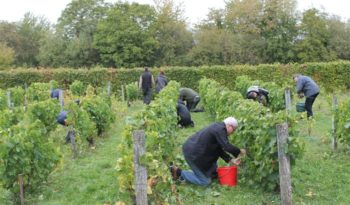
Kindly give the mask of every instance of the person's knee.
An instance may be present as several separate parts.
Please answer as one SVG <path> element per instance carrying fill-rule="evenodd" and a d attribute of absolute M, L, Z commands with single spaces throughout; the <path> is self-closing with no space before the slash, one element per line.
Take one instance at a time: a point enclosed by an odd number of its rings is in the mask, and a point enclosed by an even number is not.
<path fill-rule="evenodd" d="M 201 186 L 206 186 L 210 185 L 211 181 L 211 179 L 209 178 L 205 178 L 207 179 L 201 179 L 198 184 Z"/>

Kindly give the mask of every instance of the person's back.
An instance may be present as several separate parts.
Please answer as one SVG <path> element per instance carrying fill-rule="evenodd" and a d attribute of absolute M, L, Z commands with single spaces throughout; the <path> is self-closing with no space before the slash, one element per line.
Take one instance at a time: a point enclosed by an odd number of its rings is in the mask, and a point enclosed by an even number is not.
<path fill-rule="evenodd" d="M 52 90 L 51 91 L 51 96 L 50 94 L 51 98 L 53 98 L 59 99 L 59 94 L 61 90 L 59 89 L 54 89 Z"/>
<path fill-rule="evenodd" d="M 211 168 L 213 163 L 216 162 L 221 155 L 223 150 L 227 150 L 238 155 L 240 150 L 229 144 L 228 137 L 225 125 L 223 122 L 216 122 L 201 130 L 187 139 L 183 146 L 183 152 L 186 157 L 196 163 L 199 168 L 203 170 L 208 170 L 208 173 L 214 170 L 209 169 Z"/>
<path fill-rule="evenodd" d="M 152 76 L 151 74 L 148 70 L 144 72 L 141 77 L 142 78 L 142 82 L 141 86 L 143 90 L 144 90 L 152 88 Z"/>
<path fill-rule="evenodd" d="M 310 77 L 301 75 L 298 77 L 297 86 L 297 92 L 304 92 L 305 96 L 308 97 L 309 97 L 316 94 L 320 92 L 319 86 L 310 78 Z"/>
<path fill-rule="evenodd" d="M 149 104 L 150 104 L 152 96 L 152 85 L 154 84 L 154 80 L 152 75 L 149 71 L 147 67 L 146 67 L 143 74 L 140 76 L 140 80 L 139 85 L 140 89 L 142 89 L 143 97 L 143 102 L 148 105 Z"/>
<path fill-rule="evenodd" d="M 186 106 L 189 111 L 193 111 L 196 107 L 200 100 L 199 94 L 190 88 L 180 88 L 180 94 L 179 98 L 184 101 L 186 101 Z"/>
<path fill-rule="evenodd" d="M 192 126 L 193 128 L 194 124 L 192 120 L 191 121 L 191 116 L 189 111 L 186 106 L 182 102 L 178 102 L 177 105 L 177 114 L 180 119 L 179 118 L 178 124 L 179 124 L 184 127 Z"/>
<path fill-rule="evenodd" d="M 193 101 L 196 96 L 200 96 L 199 95 L 197 92 L 190 88 L 180 88 L 180 98 L 185 101 Z"/>
<path fill-rule="evenodd" d="M 163 71 L 161 71 L 156 80 L 156 92 L 159 93 L 161 89 L 162 89 L 166 86 L 168 81 L 167 80 L 166 76 L 165 76 Z"/>
<path fill-rule="evenodd" d="M 57 117 L 57 123 L 62 124 L 60 125 L 66 126 L 67 112 L 63 110 L 64 111 L 61 111 L 59 115 Z"/>
<path fill-rule="evenodd" d="M 267 106 L 269 102 L 268 94 L 269 94 L 268 90 L 264 89 L 265 88 L 261 88 L 258 86 L 251 86 L 247 89 L 246 98 L 249 99 L 257 100 L 257 101 L 265 106 Z"/>

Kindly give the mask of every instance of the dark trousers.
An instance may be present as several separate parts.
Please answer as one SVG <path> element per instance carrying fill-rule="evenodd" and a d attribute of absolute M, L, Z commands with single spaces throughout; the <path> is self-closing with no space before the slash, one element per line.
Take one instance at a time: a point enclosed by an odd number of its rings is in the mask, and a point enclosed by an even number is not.
<path fill-rule="evenodd" d="M 307 117 L 311 117 L 313 116 L 312 107 L 315 100 L 319 93 L 318 93 L 316 94 L 315 94 L 309 97 L 306 97 L 305 104 L 305 108 L 307 112 Z"/>
<path fill-rule="evenodd" d="M 189 111 L 193 110 L 197 105 L 199 103 L 200 99 L 200 97 L 198 96 L 196 96 L 193 101 L 190 101 L 186 102 L 186 106 Z"/>
<path fill-rule="evenodd" d="M 149 103 L 150 105 L 152 94 L 152 88 L 145 88 L 147 89 L 143 89 L 143 102 L 148 105 Z"/>
<path fill-rule="evenodd" d="M 179 119 L 178 124 L 182 126 L 183 127 L 187 127 L 191 126 L 189 127 L 194 127 L 194 123 L 191 119 L 185 118 L 180 118 L 180 121 Z"/>

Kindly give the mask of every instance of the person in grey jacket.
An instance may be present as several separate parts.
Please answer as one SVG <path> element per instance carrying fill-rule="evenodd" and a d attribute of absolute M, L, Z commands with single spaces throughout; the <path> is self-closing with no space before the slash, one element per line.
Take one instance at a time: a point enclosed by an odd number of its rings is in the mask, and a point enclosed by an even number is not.
<path fill-rule="evenodd" d="M 159 75 L 157 77 L 155 82 L 156 84 L 156 93 L 159 93 L 161 89 L 162 89 L 166 86 L 168 82 L 164 72 L 165 71 L 161 70 Z"/>
<path fill-rule="evenodd" d="M 310 78 L 310 77 L 299 74 L 295 74 L 293 77 L 293 78 L 296 83 L 296 90 L 300 98 L 301 98 L 304 96 L 306 97 L 305 104 L 305 108 L 307 112 L 307 116 L 308 118 L 313 116 L 312 106 L 316 98 L 319 94 L 320 90 L 319 86 L 315 83 L 315 81 Z"/>

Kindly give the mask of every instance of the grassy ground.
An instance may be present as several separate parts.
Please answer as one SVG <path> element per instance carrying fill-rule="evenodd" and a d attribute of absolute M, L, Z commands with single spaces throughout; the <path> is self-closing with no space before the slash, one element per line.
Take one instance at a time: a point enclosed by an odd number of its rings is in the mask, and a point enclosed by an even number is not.
<path fill-rule="evenodd" d="M 331 138 L 329 134 L 331 127 L 331 115 L 329 109 L 329 105 L 324 97 L 321 96 L 314 104 L 315 121 L 312 126 L 310 136 L 308 130 L 309 125 L 306 120 L 299 120 L 299 126 L 301 131 L 301 135 L 305 140 L 305 153 L 302 159 L 298 160 L 292 171 L 293 197 L 293 204 L 350 204 L 350 185 L 350 174 L 349 170 L 350 164 L 350 160 L 349 149 L 342 145 L 340 145 L 338 150 L 332 152 L 331 145 Z M 190 185 L 182 185 L 182 192 L 184 200 L 184 204 L 228 204 L 243 204 L 280 204 L 279 194 L 275 193 L 270 193 L 257 189 L 253 189 L 244 184 L 240 183 L 235 188 L 227 188 L 219 186 L 215 181 L 212 186 L 204 188 Z M 191 130 L 182 130 L 180 136 L 185 136 L 191 134 L 195 130 L 199 129 L 211 122 L 206 113 L 193 114 L 197 126 Z"/>
<path fill-rule="evenodd" d="M 316 101 L 314 106 L 315 114 L 315 122 L 309 137 L 307 124 L 305 120 L 299 120 L 301 135 L 305 140 L 305 153 L 303 158 L 298 160 L 292 171 L 293 195 L 293 204 L 350 204 L 350 174 L 349 170 L 350 164 L 350 156 L 349 149 L 344 146 L 340 145 L 338 150 L 333 152 L 330 146 L 330 137 L 328 133 L 331 128 L 331 117 L 326 99 L 321 96 Z M 130 202 L 130 196 L 118 192 L 116 177 L 116 172 L 114 168 L 118 154 L 116 149 L 125 121 L 119 118 L 110 131 L 108 137 L 97 141 L 96 149 L 88 151 L 85 155 L 76 160 L 72 160 L 67 155 L 59 168 L 50 177 L 49 182 L 42 188 L 43 192 L 34 196 L 29 197 L 28 204 L 64 205 L 77 204 L 113 204 L 118 201 Z M 248 204 L 280 204 L 279 193 L 270 193 L 260 189 L 254 189 L 239 181 L 238 185 L 232 188 L 222 187 L 215 181 L 210 187 L 202 187 L 186 184 L 179 184 L 177 187 L 184 205 L 209 204 L 226 205 L 237 204 L 241 205 Z M 192 113 L 195 123 L 195 128 L 178 129 L 179 145 L 190 135 L 214 121 L 207 113 Z M 0 188 L 0 204 L 10 204 L 8 193 Z M 129 113 L 136 113 L 142 105 L 136 104 L 129 109 Z"/>

